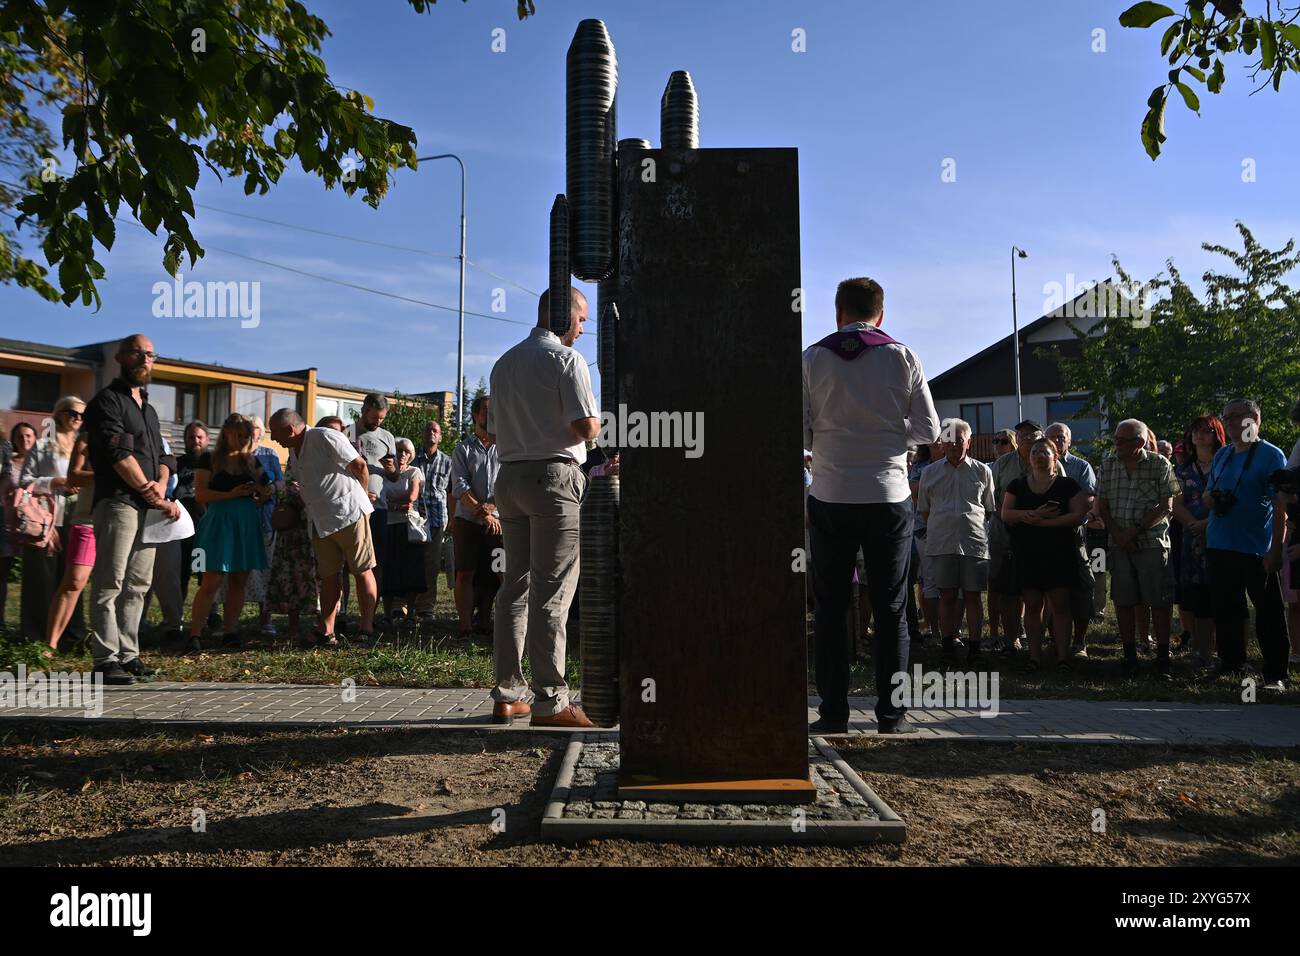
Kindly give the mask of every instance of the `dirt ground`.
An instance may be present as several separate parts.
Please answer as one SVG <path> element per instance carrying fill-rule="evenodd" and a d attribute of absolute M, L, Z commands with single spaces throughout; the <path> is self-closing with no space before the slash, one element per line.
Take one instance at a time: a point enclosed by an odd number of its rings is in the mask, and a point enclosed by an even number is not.
<path fill-rule="evenodd" d="M 853 848 L 688 846 L 604 840 L 570 848 L 539 842 L 539 824 L 561 756 L 564 738 L 505 733 L 484 734 L 397 730 L 271 732 L 154 730 L 106 726 L 89 728 L 16 723 L 0 725 L 0 865 L 95 864 L 255 866 L 274 865 L 860 865 L 1063 864 L 1077 865 L 1294 864 L 1300 862 L 1300 750 L 1251 752 L 1235 748 L 1107 746 L 1034 746 L 855 739 L 840 751 L 910 826 L 905 845 Z M 1105 833 L 1094 832 L 1094 810 L 1105 811 Z M 195 832 L 196 808 L 202 811 L 207 831 Z"/>

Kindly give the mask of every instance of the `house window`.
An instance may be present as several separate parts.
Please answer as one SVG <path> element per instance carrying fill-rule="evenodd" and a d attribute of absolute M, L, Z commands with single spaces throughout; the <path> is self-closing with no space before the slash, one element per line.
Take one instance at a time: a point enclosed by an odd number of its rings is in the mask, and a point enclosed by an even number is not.
<path fill-rule="evenodd" d="M 208 414 L 207 421 L 209 425 L 215 428 L 219 428 L 230 413 L 230 385 L 214 385 L 208 387 Z"/>
<path fill-rule="evenodd" d="M 993 418 L 993 403 L 979 403 L 977 404 L 960 404 L 959 417 L 969 423 L 974 435 L 988 434 L 994 431 Z"/>
<path fill-rule="evenodd" d="M 279 410 L 286 408 L 298 412 L 298 393 L 275 391 L 269 391 L 269 403 L 267 413 L 267 420 Z"/>
<path fill-rule="evenodd" d="M 194 386 L 163 382 L 155 380 L 148 387 L 149 403 L 155 410 L 161 423 L 187 423 L 197 415 L 198 398 L 198 388 Z"/>
<path fill-rule="evenodd" d="M 266 410 L 266 391 L 245 386 L 234 386 L 233 412 L 249 417 L 264 417 Z"/>
<path fill-rule="evenodd" d="M 59 396 L 60 378 L 55 374 L 14 370 L 0 373 L 0 408 L 36 412 L 51 412 Z"/>
<path fill-rule="evenodd" d="M 337 399 L 322 398 L 318 397 L 315 402 L 315 409 L 314 422 L 317 422 L 326 417 L 339 417 L 339 403 Z"/>
<path fill-rule="evenodd" d="M 1047 399 L 1047 414 L 1048 422 L 1064 422 L 1070 426 L 1072 437 L 1072 449 L 1081 455 L 1086 455 L 1091 451 L 1093 443 L 1101 428 L 1100 418 L 1095 415 L 1079 418 L 1074 417 L 1086 411 L 1091 401 L 1086 397 L 1060 397 Z"/>

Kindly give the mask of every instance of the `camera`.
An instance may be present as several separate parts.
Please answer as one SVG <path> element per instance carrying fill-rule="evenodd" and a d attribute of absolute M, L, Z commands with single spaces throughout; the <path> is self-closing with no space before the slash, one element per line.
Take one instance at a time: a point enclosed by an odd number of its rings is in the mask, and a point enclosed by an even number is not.
<path fill-rule="evenodd" d="M 1280 469 L 1272 473 L 1269 477 L 1270 482 L 1278 492 L 1295 494 L 1300 493 L 1300 467 L 1289 469 Z"/>
<path fill-rule="evenodd" d="M 1212 500 L 1212 510 L 1215 516 L 1222 518 L 1227 516 L 1237 504 L 1238 498 L 1231 490 L 1214 489 L 1209 493 Z"/>

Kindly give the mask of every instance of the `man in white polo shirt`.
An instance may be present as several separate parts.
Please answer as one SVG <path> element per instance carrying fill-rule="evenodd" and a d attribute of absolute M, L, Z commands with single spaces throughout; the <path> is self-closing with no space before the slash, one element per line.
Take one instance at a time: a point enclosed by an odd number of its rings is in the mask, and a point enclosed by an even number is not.
<path fill-rule="evenodd" d="M 879 329 L 883 321 L 883 288 L 868 277 L 840 282 L 835 299 L 837 331 L 803 353 L 804 446 L 812 451 L 817 472 L 808 500 L 815 613 L 815 668 L 820 718 L 809 727 L 813 733 L 844 733 L 848 727 L 849 643 L 845 631 L 852 574 L 858 549 L 862 548 L 875 624 L 873 652 L 877 693 L 876 716 L 880 733 L 907 733 L 916 729 L 905 719 L 905 708 L 892 703 L 893 676 L 907 670 L 910 646 L 905 607 L 914 514 L 906 466 L 907 446 L 933 443 L 939 436 L 937 414 L 917 355 Z"/>
<path fill-rule="evenodd" d="M 282 408 L 272 415 L 270 426 L 272 439 L 290 450 L 291 467 L 308 515 L 320 584 L 320 628 L 315 636 L 318 645 L 335 647 L 334 623 L 341 590 L 340 571 L 345 568 L 354 575 L 360 615 L 358 636 L 361 644 L 373 643 L 373 619 L 377 598 L 377 586 L 373 571 L 377 564 L 369 520 L 374 509 L 366 489 L 370 471 L 366 460 L 342 433 L 328 428 L 307 428 L 297 411 Z"/>
<path fill-rule="evenodd" d="M 989 586 L 989 552 L 985 521 L 994 511 L 994 483 L 991 468 L 967 455 L 971 437 L 971 426 L 959 418 L 944 421 L 941 433 L 946 454 L 921 475 L 916 509 L 926 521 L 927 533 L 924 545 L 939 596 L 939 628 L 942 639 L 942 660 L 945 666 L 953 663 L 958 620 L 958 590 L 962 590 L 969 633 L 967 663 L 973 665 L 979 653 L 983 619 L 982 599 Z"/>
<path fill-rule="evenodd" d="M 505 573 L 497 599 L 494 638 L 495 685 L 493 721 L 506 723 L 530 713 L 533 726 L 592 727 L 581 708 L 571 703 L 565 677 L 566 621 L 579 575 L 579 511 L 587 480 L 579 465 L 586 459 L 585 443 L 599 434 L 600 413 L 585 360 L 572 348 L 587 318 L 587 302 L 580 291 L 572 289 L 570 327 L 561 338 L 549 330 L 549 291 L 539 300 L 538 323 L 527 339 L 504 353 L 491 372 L 487 431 L 495 442 L 499 464 L 494 493 L 504 539 Z M 521 661 L 526 648 L 531 665 L 533 701 L 530 708 Z"/>

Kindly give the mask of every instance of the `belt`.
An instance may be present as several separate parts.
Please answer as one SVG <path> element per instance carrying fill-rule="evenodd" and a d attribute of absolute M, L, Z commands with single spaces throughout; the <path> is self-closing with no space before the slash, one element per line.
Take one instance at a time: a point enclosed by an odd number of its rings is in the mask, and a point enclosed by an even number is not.
<path fill-rule="evenodd" d="M 509 465 L 522 464 L 531 464 L 542 463 L 546 464 L 555 463 L 567 464 L 576 467 L 580 467 L 577 461 L 568 456 L 559 456 L 543 459 L 532 459 L 507 462 L 501 462 L 502 467 Z"/>

